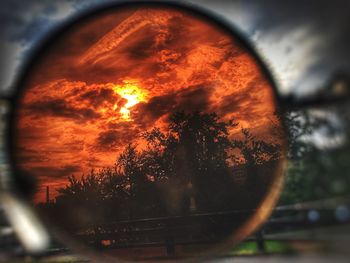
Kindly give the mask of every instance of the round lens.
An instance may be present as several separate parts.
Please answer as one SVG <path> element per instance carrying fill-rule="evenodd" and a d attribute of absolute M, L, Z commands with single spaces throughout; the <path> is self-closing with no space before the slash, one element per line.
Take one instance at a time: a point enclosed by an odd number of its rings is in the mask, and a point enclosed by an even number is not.
<path fill-rule="evenodd" d="M 16 171 L 37 181 L 37 186 L 31 201 L 46 223 L 62 236 L 106 255 L 129 259 L 176 257 L 184 258 L 197 256 L 225 247 L 230 248 L 255 230 L 268 216 L 280 192 L 285 146 L 283 130 L 274 95 L 273 85 L 265 70 L 252 52 L 239 37 L 223 25 L 205 15 L 182 8 L 165 5 L 121 5 L 114 8 L 105 9 L 70 25 L 47 44 L 25 75 L 15 109 L 13 128 L 13 153 Z"/>

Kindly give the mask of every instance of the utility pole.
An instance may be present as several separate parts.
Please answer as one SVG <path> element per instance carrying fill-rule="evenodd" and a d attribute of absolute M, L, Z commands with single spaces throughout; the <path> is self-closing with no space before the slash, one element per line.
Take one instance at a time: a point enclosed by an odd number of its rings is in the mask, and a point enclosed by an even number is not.
<path fill-rule="evenodd" d="M 49 186 L 46 186 L 46 204 L 49 204 L 50 202 L 50 198 L 49 193 L 50 195 L 49 190 Z"/>

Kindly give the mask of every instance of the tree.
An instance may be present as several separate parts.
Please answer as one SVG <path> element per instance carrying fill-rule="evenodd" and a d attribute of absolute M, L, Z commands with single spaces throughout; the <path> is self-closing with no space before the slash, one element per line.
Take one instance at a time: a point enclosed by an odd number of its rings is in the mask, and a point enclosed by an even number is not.
<path fill-rule="evenodd" d="M 324 111 L 323 114 L 314 114 L 313 109 L 288 112 L 278 117 L 285 122 L 288 136 L 288 159 L 289 163 L 285 181 L 285 186 L 280 200 L 280 204 L 287 204 L 328 198 L 343 194 L 348 190 L 347 186 L 350 179 L 343 175 L 348 168 L 348 163 L 347 159 L 348 153 L 348 145 L 346 142 L 334 148 L 326 149 L 319 148 L 315 141 L 316 134 L 321 131 L 331 137 L 343 133 L 344 134 L 349 130 L 344 127 L 348 122 L 346 121 L 349 115 L 346 111 L 347 107 L 340 107 L 341 112 L 338 112 L 338 120 L 333 115 L 331 119 L 325 117 L 331 111 Z"/>
<path fill-rule="evenodd" d="M 214 113 L 193 112 L 193 113 L 178 112 L 169 116 L 169 124 L 165 132 L 156 127 L 149 131 L 142 133 L 141 138 L 145 140 L 147 147 L 141 150 L 134 144 L 128 144 L 118 156 L 115 165 L 111 167 L 104 168 L 96 172 L 92 170 L 90 174 L 79 179 L 71 177 L 69 183 L 65 188 L 59 189 L 60 195 L 59 199 L 70 200 L 90 209 L 97 207 L 105 212 L 101 213 L 107 218 L 122 219 L 188 213 L 190 209 L 190 200 L 195 201 L 197 210 L 202 212 L 232 210 L 240 202 L 244 202 L 244 197 L 249 194 L 235 185 L 232 165 L 233 161 L 232 150 L 237 147 L 244 157 L 246 164 L 252 168 L 257 165 L 279 158 L 278 145 L 269 143 L 254 136 L 246 129 L 242 129 L 244 139 L 231 141 L 229 137 L 230 131 L 238 125 L 233 121 L 223 121 Z M 255 170 L 248 175 L 254 180 Z M 254 199 L 252 204 L 256 205 L 259 200 Z"/>
<path fill-rule="evenodd" d="M 233 121 L 225 122 L 220 121 L 218 116 L 214 113 L 209 114 L 197 112 L 192 113 L 178 112 L 169 117 L 170 121 L 167 134 L 162 133 L 159 129 L 155 129 L 144 135 L 149 143 L 149 148 L 147 154 L 152 157 L 150 160 L 156 168 L 154 172 L 157 178 L 163 178 L 167 181 L 161 185 L 170 197 L 167 206 L 172 206 L 172 210 L 178 211 L 179 210 L 186 211 L 189 207 L 189 200 L 190 196 L 195 197 L 198 209 L 212 209 L 216 207 L 219 210 L 223 203 L 223 195 L 227 193 L 230 178 L 228 166 L 228 152 L 231 145 L 228 136 L 230 128 L 237 125 Z"/>
<path fill-rule="evenodd" d="M 81 202 L 89 203 L 89 205 L 97 205 L 97 203 L 103 199 L 103 193 L 102 189 L 103 181 L 103 176 L 100 174 L 96 174 L 94 170 L 90 170 L 92 171 L 86 176 L 83 175 L 80 180 L 76 179 L 73 175 L 68 178 L 69 183 L 63 188 L 57 190 L 63 198 L 74 200 L 78 200 Z"/>
<path fill-rule="evenodd" d="M 276 168 L 278 167 L 279 161 L 283 155 L 283 149 L 278 139 L 275 139 L 275 143 L 266 141 L 262 139 L 257 138 L 257 136 L 253 135 L 249 129 L 244 128 L 240 129 L 244 139 L 236 140 L 238 139 L 232 141 L 232 145 L 233 149 L 239 150 L 241 158 L 235 158 L 236 163 L 243 166 L 247 177 L 245 181 L 245 187 L 238 190 L 245 199 L 245 204 L 246 208 L 255 208 L 258 200 L 262 200 L 266 195 L 270 189 L 270 187 L 276 178 Z M 243 191 L 247 192 L 250 194 L 242 193 Z"/>
<path fill-rule="evenodd" d="M 251 133 L 249 129 L 243 128 L 242 127 L 241 132 L 243 136 L 243 140 L 232 140 L 232 147 L 239 149 L 244 159 L 244 164 L 250 167 L 258 165 L 281 158 L 282 150 L 280 144 L 271 142 L 269 143 L 261 139 L 259 139 Z"/>

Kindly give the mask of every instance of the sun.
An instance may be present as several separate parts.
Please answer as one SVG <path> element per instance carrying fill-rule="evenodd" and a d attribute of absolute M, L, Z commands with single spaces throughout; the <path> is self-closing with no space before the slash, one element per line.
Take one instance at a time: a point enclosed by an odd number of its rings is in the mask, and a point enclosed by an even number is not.
<path fill-rule="evenodd" d="M 115 85 L 113 88 L 114 92 L 116 93 L 127 101 L 124 105 L 125 106 L 121 107 L 119 111 L 121 115 L 122 119 L 126 120 L 127 121 L 131 121 L 130 114 L 130 108 L 141 102 L 146 102 L 147 100 L 147 93 L 139 87 L 138 82 L 134 80 L 124 80 L 122 85 Z M 117 108 L 117 105 L 115 105 L 115 108 Z"/>

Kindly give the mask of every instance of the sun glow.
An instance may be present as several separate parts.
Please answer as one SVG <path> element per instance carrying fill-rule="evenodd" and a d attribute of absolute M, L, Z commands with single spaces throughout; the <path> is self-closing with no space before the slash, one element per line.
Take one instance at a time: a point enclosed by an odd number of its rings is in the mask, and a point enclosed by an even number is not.
<path fill-rule="evenodd" d="M 113 87 L 114 92 L 121 96 L 123 98 L 127 101 L 119 111 L 121 115 L 124 120 L 131 121 L 130 116 L 130 108 L 141 102 L 146 102 L 147 100 L 147 95 L 145 91 L 139 88 L 137 81 L 133 80 L 125 80 L 123 85 L 117 85 Z M 117 105 L 115 105 L 115 110 L 117 107 Z"/>

